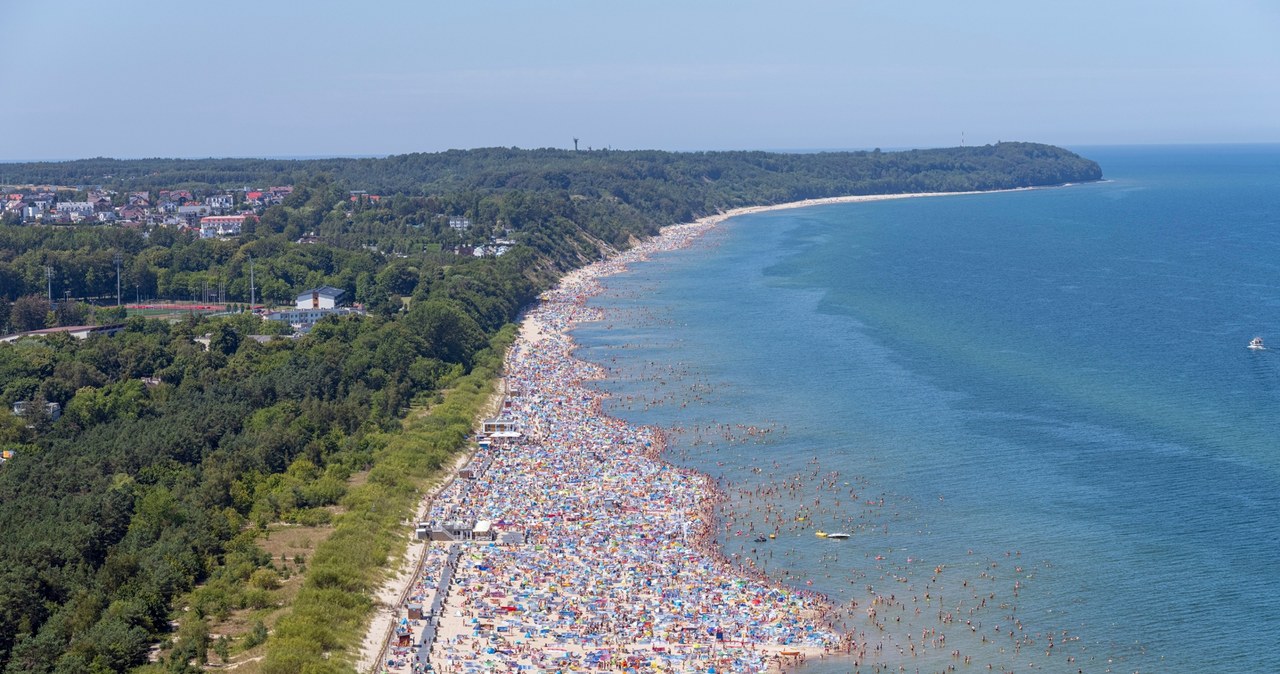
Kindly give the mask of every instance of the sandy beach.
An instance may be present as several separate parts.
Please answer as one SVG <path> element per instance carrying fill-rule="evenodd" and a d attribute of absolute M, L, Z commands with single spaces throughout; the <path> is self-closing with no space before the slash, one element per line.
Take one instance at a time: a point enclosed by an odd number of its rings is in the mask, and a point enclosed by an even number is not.
<path fill-rule="evenodd" d="M 609 259 L 572 272 L 523 316 L 520 335 L 505 358 L 505 398 L 497 435 L 478 434 L 479 447 L 456 478 L 424 500 L 418 519 L 439 540 L 413 545 L 400 573 L 384 589 L 382 601 L 399 603 L 371 626 L 358 670 L 379 672 L 582 671 L 643 671 L 758 672 L 790 668 L 810 659 L 854 651 L 860 646 L 834 630 L 834 607 L 821 595 L 782 586 L 727 562 L 711 539 L 719 493 L 707 476 L 671 465 L 660 458 L 665 442 L 659 429 L 630 426 L 601 412 L 601 395 L 584 384 L 604 375 L 598 366 L 573 358 L 572 326 L 602 317 L 585 303 L 601 291 L 599 280 L 657 252 L 679 249 L 728 218 L 744 214 L 817 205 L 932 196 L 936 194 L 900 194 L 829 198 L 733 210 L 663 229 L 661 234 Z M 403 569 L 419 569 L 409 579 Z"/>

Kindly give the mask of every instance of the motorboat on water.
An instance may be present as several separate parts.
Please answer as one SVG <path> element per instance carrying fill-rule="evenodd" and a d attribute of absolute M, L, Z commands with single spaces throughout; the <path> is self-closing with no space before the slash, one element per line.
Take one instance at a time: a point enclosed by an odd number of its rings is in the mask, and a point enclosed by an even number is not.
<path fill-rule="evenodd" d="M 1262 338 L 1260 337 L 1254 337 L 1249 343 L 1247 348 L 1254 350 L 1265 350 L 1266 347 L 1264 346 Z"/>
<path fill-rule="evenodd" d="M 842 540 L 850 538 L 850 534 L 843 532 L 835 532 L 831 533 L 828 533 L 826 537 L 833 540 Z"/>

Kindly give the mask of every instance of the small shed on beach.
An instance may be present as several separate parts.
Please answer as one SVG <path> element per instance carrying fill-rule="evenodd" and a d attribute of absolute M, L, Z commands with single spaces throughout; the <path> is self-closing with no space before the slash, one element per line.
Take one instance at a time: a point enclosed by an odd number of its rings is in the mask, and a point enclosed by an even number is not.
<path fill-rule="evenodd" d="M 515 420 L 503 417 L 496 418 L 484 421 L 482 427 L 482 434 L 492 436 L 499 433 L 517 432 L 518 438 L 518 431 Z"/>
<path fill-rule="evenodd" d="M 428 524 L 429 529 L 427 536 L 430 541 L 463 541 L 475 539 L 475 530 L 479 523 L 468 520 L 463 521 L 432 522 Z"/>

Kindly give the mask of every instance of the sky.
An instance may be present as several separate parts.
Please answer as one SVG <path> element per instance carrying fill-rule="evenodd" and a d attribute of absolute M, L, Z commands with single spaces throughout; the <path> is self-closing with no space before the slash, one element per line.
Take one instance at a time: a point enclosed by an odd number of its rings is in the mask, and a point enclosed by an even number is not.
<path fill-rule="evenodd" d="M 575 136 L 583 148 L 690 150 L 754 149 L 785 150 L 937 147 L 1019 140 L 1065 145 L 1280 142 L 1280 3 L 1275 0 L 1107 0 L 1035 1 L 601 0 L 376 0 L 346 1 L 1 0 L 0 75 L 8 85 L 0 110 L 0 160 L 49 160 L 91 157 L 200 157 L 373 156 L 491 146 L 572 147 Z"/>

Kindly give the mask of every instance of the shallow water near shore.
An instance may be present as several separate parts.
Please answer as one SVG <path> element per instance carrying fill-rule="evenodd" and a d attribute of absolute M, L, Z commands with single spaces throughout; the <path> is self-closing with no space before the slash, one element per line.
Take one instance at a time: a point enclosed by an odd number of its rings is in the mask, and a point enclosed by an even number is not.
<path fill-rule="evenodd" d="M 858 602 L 844 620 L 860 641 L 883 645 L 858 661 L 862 672 L 876 664 L 903 671 L 979 670 L 1071 672 L 1280 671 L 1280 580 L 1272 570 L 1280 543 L 1280 206 L 1269 194 L 1280 181 L 1280 146 L 1208 148 L 1095 148 L 1082 153 L 1101 162 L 1109 182 L 1058 189 L 833 205 L 740 216 L 682 249 L 603 280 L 607 291 L 592 301 L 607 317 L 574 330 L 581 356 L 610 368 L 608 412 L 631 421 L 673 429 L 669 459 L 716 476 L 728 494 L 721 533 L 726 553 L 795 586 L 824 591 L 841 603 Z M 807 664 L 807 672 L 852 671 L 850 661 Z M 1244 346 L 1257 334 L 1276 344 L 1271 351 L 1250 351 Z M 817 538 L 817 530 L 849 532 L 845 541 Z"/>

